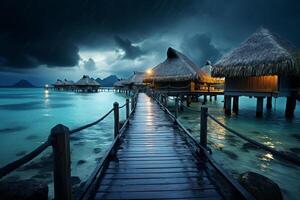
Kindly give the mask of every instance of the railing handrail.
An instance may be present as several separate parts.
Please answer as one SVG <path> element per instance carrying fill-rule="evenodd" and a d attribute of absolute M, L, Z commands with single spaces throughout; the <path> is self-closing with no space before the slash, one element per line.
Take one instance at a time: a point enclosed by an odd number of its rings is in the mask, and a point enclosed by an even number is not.
<path fill-rule="evenodd" d="M 207 113 L 207 115 L 209 118 L 220 126 L 227 130 L 231 133 L 248 142 L 258 147 L 259 148 L 269 152 L 282 158 L 299 166 L 300 166 L 300 159 L 299 159 L 288 154 L 286 154 L 268 146 L 254 140 L 238 132 L 227 126 L 218 120 L 216 117 L 209 113 Z M 202 111 L 192 109 L 182 104 L 181 104 L 182 106 L 191 111 L 200 113 Z"/>
<path fill-rule="evenodd" d="M 166 106 L 161 103 L 158 99 L 153 96 L 152 96 L 155 101 L 160 105 L 162 109 L 168 113 L 168 114 L 174 121 L 183 131 L 188 138 L 192 140 L 196 145 L 203 152 L 205 156 L 214 168 L 221 173 L 222 176 L 226 178 L 226 179 L 243 197 L 244 198 L 248 200 L 253 200 L 255 199 L 251 193 L 250 193 L 244 188 L 234 179 L 220 166 L 218 165 L 210 155 L 208 152 L 210 152 L 210 150 L 204 147 L 197 141 L 195 139 L 191 134 L 180 122 L 169 110 Z"/>
<path fill-rule="evenodd" d="M 52 131 L 50 135 L 49 135 L 47 140 L 32 151 L 24 156 L 0 168 L 0 179 L 12 172 L 23 165 L 27 163 L 35 158 L 48 148 L 49 146 L 53 146 L 55 149 L 54 144 L 57 145 L 57 143 L 52 141 L 56 138 L 55 134 L 53 137 Z M 110 114 L 114 111 L 114 108 L 110 110 L 104 115 L 99 119 L 93 122 L 74 129 L 69 131 L 67 127 L 65 127 L 68 135 L 67 137 L 72 136 L 73 134 L 97 124 L 103 120 Z M 133 114 L 134 110 L 135 110 L 136 104 L 137 93 L 133 95 L 132 103 L 134 103 L 135 104 L 131 106 L 132 109 L 129 116 Z M 120 128 L 119 133 L 123 133 L 125 131 L 125 127 L 128 125 L 129 121 L 129 117 L 128 117 L 125 122 L 121 129 Z M 127 99 L 125 104 L 121 106 L 121 108 L 126 106 L 126 109 L 128 109 L 129 100 Z M 123 134 L 119 134 L 114 140 L 112 145 L 116 144 L 115 143 L 115 140 L 121 136 Z M 69 138 L 65 141 L 69 143 Z M 61 163 L 61 160 L 57 161 Z M 100 165 L 101 169 L 102 165 Z M 60 126 L 64 127 L 63 125 Z"/>
<path fill-rule="evenodd" d="M 45 150 L 50 146 L 51 146 L 51 137 L 49 137 L 48 140 L 47 140 L 29 153 L 22 157 L 16 160 L 11 162 L 0 168 L 0 179 L 7 175 L 21 166 L 27 163 L 32 160 Z"/>

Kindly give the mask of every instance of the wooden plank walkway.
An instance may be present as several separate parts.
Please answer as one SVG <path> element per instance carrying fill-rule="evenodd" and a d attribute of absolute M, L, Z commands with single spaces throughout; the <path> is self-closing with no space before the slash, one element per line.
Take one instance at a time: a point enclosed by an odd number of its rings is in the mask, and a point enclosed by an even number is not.
<path fill-rule="evenodd" d="M 130 121 L 130 125 L 125 133 L 125 137 L 122 141 L 115 157 L 110 160 L 108 168 L 105 171 L 96 193 L 93 199 L 223 199 L 215 186 L 210 180 L 206 170 L 205 164 L 195 158 L 192 153 L 187 144 L 177 132 L 178 130 L 170 119 L 160 108 L 157 103 L 153 102 L 146 94 L 141 93 L 138 98 L 138 102 L 134 116 Z"/>

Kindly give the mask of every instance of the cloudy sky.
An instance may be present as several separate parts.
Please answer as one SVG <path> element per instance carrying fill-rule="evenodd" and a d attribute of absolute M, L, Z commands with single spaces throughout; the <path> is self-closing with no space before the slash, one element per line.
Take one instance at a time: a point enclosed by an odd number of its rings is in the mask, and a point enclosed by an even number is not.
<path fill-rule="evenodd" d="M 167 48 L 170 46 L 184 53 L 201 67 L 207 59 L 215 62 L 223 54 L 244 40 L 253 32 L 262 26 L 286 38 L 300 48 L 300 1 L 294 0 L 142 0 L 0 0 L 0 85 L 10 84 L 20 79 L 26 79 L 37 85 L 54 82 L 58 78 L 79 79 L 83 74 L 103 78 L 113 73 L 121 77 L 126 77 L 134 71 L 143 71 L 158 64 L 165 59 Z"/>

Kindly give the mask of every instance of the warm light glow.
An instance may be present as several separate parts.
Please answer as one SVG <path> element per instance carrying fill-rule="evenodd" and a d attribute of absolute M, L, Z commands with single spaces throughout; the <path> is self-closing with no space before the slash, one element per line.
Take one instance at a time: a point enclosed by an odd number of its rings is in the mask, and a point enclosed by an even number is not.
<path fill-rule="evenodd" d="M 152 69 L 149 69 L 145 72 L 149 75 L 151 75 L 153 73 Z"/>
<path fill-rule="evenodd" d="M 44 86 L 47 88 L 50 86 L 47 84 Z"/>

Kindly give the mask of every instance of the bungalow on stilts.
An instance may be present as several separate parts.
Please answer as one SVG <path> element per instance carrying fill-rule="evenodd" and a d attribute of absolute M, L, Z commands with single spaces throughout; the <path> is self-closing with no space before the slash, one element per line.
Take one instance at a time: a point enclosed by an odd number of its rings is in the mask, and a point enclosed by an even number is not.
<path fill-rule="evenodd" d="M 287 97 L 285 115 L 289 118 L 293 117 L 297 98 L 299 101 L 300 81 L 300 52 L 289 42 L 277 35 L 262 27 L 239 46 L 221 58 L 213 67 L 212 72 L 212 76 L 217 77 L 225 77 L 225 99 L 224 101 L 225 113 L 229 115 L 231 114 L 231 100 L 233 97 L 233 111 L 238 113 L 239 105 L 239 96 L 253 96 L 257 98 L 256 116 L 261 117 L 263 114 L 263 99 L 267 97 L 267 102 L 266 106 L 268 110 L 272 110 L 272 97 Z"/>

